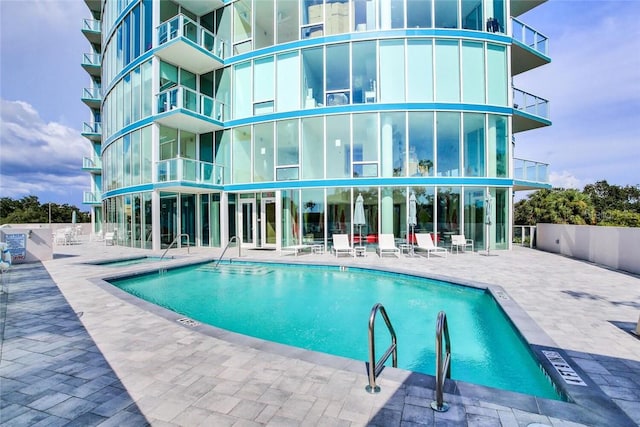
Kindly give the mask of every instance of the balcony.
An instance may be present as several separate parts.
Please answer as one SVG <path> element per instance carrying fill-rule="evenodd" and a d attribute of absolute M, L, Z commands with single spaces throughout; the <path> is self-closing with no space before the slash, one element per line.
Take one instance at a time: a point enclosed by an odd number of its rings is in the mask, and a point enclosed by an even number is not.
<path fill-rule="evenodd" d="M 514 158 L 514 171 L 513 175 L 515 191 L 522 190 L 533 190 L 543 188 L 550 188 L 548 172 L 549 164 L 528 160 Z"/>
<path fill-rule="evenodd" d="M 81 99 L 89 108 L 96 109 L 100 109 L 101 101 L 101 89 L 96 87 L 91 88 L 84 88 Z"/>
<path fill-rule="evenodd" d="M 94 173 L 101 173 L 102 169 L 101 159 L 97 157 L 83 157 L 83 162 L 82 169 L 89 172 Z"/>
<path fill-rule="evenodd" d="M 174 2 L 197 15 L 200 16 L 220 8 L 224 6 L 224 2 L 221 0 L 211 0 L 207 1 L 197 0 L 174 0 Z"/>
<path fill-rule="evenodd" d="M 96 77 L 100 77 L 101 73 L 101 58 L 100 54 L 94 53 L 86 53 L 83 55 L 82 66 L 91 76 Z"/>
<path fill-rule="evenodd" d="M 81 30 L 89 42 L 100 47 L 101 43 L 101 23 L 99 20 L 87 19 L 83 19 L 83 25 Z"/>
<path fill-rule="evenodd" d="M 511 61 L 513 76 L 552 62 L 548 55 L 548 38 L 536 30 L 516 19 L 512 18 L 512 35 L 513 40 Z"/>
<path fill-rule="evenodd" d="M 84 191 L 83 194 L 83 204 L 100 205 L 101 203 L 101 199 L 102 195 L 101 192 L 97 191 L 92 192 L 90 191 Z"/>
<path fill-rule="evenodd" d="M 83 125 L 83 129 L 81 133 L 83 136 L 94 142 L 100 142 L 102 137 L 101 122 L 88 123 L 84 122 Z"/>
<path fill-rule="evenodd" d="M 515 88 L 513 88 L 513 133 L 525 131 L 551 125 L 549 110 L 549 101 L 540 97 L 536 96 Z"/>
<path fill-rule="evenodd" d="M 225 115 L 225 105 L 217 100 L 192 90 L 183 86 L 176 86 L 157 95 L 158 116 L 156 117 L 156 121 L 162 124 L 170 127 L 183 129 L 196 133 L 210 132 L 222 129 Z"/>
<path fill-rule="evenodd" d="M 539 6 L 548 0 L 510 0 L 511 6 L 511 16 L 519 16 L 534 8 Z"/>
<path fill-rule="evenodd" d="M 224 185 L 224 167 L 210 163 L 179 157 L 157 162 L 157 183 L 172 183 L 169 187 L 163 187 L 163 189 L 169 188 L 177 191 L 184 183 L 205 185 L 209 187 L 203 189 L 203 191 L 211 188 L 209 186 L 220 186 Z M 190 191 L 195 190 L 191 186 Z"/>
<path fill-rule="evenodd" d="M 178 15 L 157 27 L 156 36 L 157 56 L 171 63 L 184 67 L 197 74 L 202 74 L 222 67 L 226 49 L 228 49 L 228 44 L 184 15 Z"/>
<path fill-rule="evenodd" d="M 90 10 L 95 13 L 100 13 L 101 11 L 101 6 L 102 0 L 85 0 L 85 3 Z"/>

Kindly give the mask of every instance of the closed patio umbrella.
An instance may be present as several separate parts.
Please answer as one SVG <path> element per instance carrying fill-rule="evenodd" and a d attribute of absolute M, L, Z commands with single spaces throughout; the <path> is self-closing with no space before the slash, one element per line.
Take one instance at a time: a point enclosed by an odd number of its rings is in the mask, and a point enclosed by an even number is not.
<path fill-rule="evenodd" d="M 359 237 L 360 245 L 362 245 L 362 241 L 361 234 L 362 225 L 366 224 L 364 208 L 364 202 L 363 198 L 360 193 L 356 199 L 355 205 L 354 212 L 353 224 L 359 226 Z"/>
<path fill-rule="evenodd" d="M 409 198 L 408 220 L 408 224 L 410 227 L 410 232 L 408 240 L 412 246 L 412 253 L 413 251 L 413 240 L 411 236 L 413 235 L 414 228 L 417 224 L 416 211 L 417 210 L 416 205 L 416 200 L 415 193 L 412 192 Z"/>

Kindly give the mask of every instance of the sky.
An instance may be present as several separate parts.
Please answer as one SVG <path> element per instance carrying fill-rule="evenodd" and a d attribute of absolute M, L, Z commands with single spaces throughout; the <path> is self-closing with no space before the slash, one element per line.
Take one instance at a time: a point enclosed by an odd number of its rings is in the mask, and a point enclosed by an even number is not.
<path fill-rule="evenodd" d="M 583 189 L 584 185 L 605 179 L 612 185 L 640 185 L 640 26 L 637 22 L 640 15 L 640 0 L 550 0 L 521 16 L 520 20 L 548 37 L 551 63 L 515 77 L 514 84 L 517 88 L 549 100 L 552 126 L 515 134 L 515 157 L 549 164 L 550 182 L 555 187 Z M 82 192 L 91 190 L 89 174 L 81 170 L 83 156 L 90 156 L 90 142 L 80 135 L 83 122 L 90 121 L 89 108 L 81 101 L 82 89 L 89 86 L 89 77 L 80 65 L 83 53 L 90 51 L 89 43 L 80 31 L 83 19 L 91 17 L 83 0 L 0 0 L 0 196 L 18 199 L 35 194 L 41 203 L 67 203 L 87 212 L 88 206 L 82 204 Z"/>

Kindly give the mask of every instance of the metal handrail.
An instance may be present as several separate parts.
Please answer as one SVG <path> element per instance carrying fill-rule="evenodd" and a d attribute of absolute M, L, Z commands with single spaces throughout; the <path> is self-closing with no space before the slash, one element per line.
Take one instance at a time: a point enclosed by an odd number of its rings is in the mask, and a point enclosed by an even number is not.
<path fill-rule="evenodd" d="M 168 251 L 173 245 L 173 244 L 177 242 L 179 238 L 187 236 L 185 237 L 189 238 L 190 237 L 189 234 L 183 234 L 185 233 L 181 234 L 178 234 L 166 249 L 160 258 L 160 260 L 162 260 Z M 187 253 L 189 253 L 189 249 L 190 245 L 187 245 Z"/>
<path fill-rule="evenodd" d="M 394 368 L 397 367 L 397 340 L 395 332 L 386 311 L 381 303 L 377 303 L 372 308 L 369 320 L 369 352 L 368 375 L 369 384 L 366 386 L 366 390 L 370 393 L 376 393 L 380 391 L 380 387 L 376 385 L 376 379 L 382 371 L 384 364 L 391 354 L 392 356 L 392 364 Z M 375 360 L 375 347 L 374 330 L 375 318 L 379 310 L 391 335 L 392 343 L 377 363 Z"/>
<path fill-rule="evenodd" d="M 450 368 L 451 352 L 448 327 L 446 315 L 444 311 L 440 311 L 437 318 L 436 325 L 436 400 L 431 403 L 431 408 L 438 412 L 444 412 L 449 409 L 449 405 L 443 402 L 443 388 L 445 378 L 451 378 Z M 445 343 L 445 348 L 446 356 L 443 364 L 442 355 L 442 337 L 444 331 Z"/>
<path fill-rule="evenodd" d="M 221 260 L 226 252 L 230 244 L 235 240 L 238 246 L 238 257 L 241 257 L 241 240 L 239 240 L 237 236 L 232 236 L 229 240 L 224 249 L 222 253 L 216 262 L 214 266 L 215 269 L 219 264 Z"/>

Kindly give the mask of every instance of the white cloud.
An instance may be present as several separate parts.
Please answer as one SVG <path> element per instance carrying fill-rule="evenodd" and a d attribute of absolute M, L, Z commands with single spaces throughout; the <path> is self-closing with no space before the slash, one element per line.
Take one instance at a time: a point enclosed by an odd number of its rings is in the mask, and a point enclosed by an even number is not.
<path fill-rule="evenodd" d="M 2 155 L 0 159 L 0 192 L 6 197 L 18 198 L 43 192 L 53 192 L 64 195 L 78 194 L 89 187 L 89 176 L 81 170 L 83 156 L 90 152 L 90 143 L 75 130 L 58 123 L 43 121 L 36 110 L 30 104 L 20 101 L 11 101 L 0 99 L 0 143 Z"/>
<path fill-rule="evenodd" d="M 586 183 L 583 182 L 568 171 L 565 170 L 559 173 L 557 172 L 550 172 L 549 177 L 549 181 L 553 188 L 578 189 L 582 189 Z"/>

